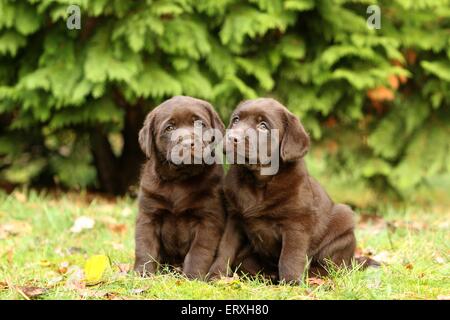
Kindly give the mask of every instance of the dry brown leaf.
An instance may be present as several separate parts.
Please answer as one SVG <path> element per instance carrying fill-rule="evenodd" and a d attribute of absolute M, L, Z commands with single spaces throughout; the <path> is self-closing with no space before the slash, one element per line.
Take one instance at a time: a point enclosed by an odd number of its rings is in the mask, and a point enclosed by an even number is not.
<path fill-rule="evenodd" d="M 38 287 L 28 286 L 19 286 L 15 289 L 20 293 L 26 298 L 30 299 L 34 299 L 46 293 L 47 291 L 47 289 Z"/>
<path fill-rule="evenodd" d="M 327 282 L 324 279 L 315 277 L 309 277 L 308 279 L 308 283 L 309 285 L 313 285 L 318 286 L 323 285 Z"/>
<path fill-rule="evenodd" d="M 65 286 L 65 287 L 69 289 L 76 290 L 84 289 L 86 286 L 86 284 L 84 280 L 85 276 L 84 277 L 84 272 L 80 267 L 76 266 L 70 266 L 67 272 L 68 276 Z"/>
<path fill-rule="evenodd" d="M 108 224 L 108 229 L 115 233 L 122 234 L 126 233 L 127 229 L 127 226 L 124 224 Z"/>
<path fill-rule="evenodd" d="M 413 265 L 411 263 L 407 263 L 406 265 L 405 263 L 405 268 L 409 270 L 412 270 L 413 269 Z"/>

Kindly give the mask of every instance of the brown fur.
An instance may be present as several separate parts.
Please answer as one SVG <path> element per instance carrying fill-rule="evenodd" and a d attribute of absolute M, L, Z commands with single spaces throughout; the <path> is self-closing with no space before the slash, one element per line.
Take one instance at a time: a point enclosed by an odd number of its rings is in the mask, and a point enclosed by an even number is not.
<path fill-rule="evenodd" d="M 182 267 L 184 273 L 189 277 L 203 278 L 211 266 L 224 228 L 225 220 L 221 188 L 224 169 L 219 165 L 194 164 L 190 165 L 175 165 L 168 160 L 169 149 L 174 145 L 170 140 L 167 126 L 169 122 L 175 126 L 193 132 L 193 120 L 202 120 L 207 128 L 215 128 L 224 131 L 224 126 L 217 114 L 208 102 L 192 98 L 179 96 L 168 100 L 149 113 L 139 136 L 141 146 L 148 159 L 143 168 L 139 196 L 139 211 L 136 224 L 135 270 L 141 274 L 154 273 L 160 264 L 168 264 Z"/>
<path fill-rule="evenodd" d="M 234 112 L 232 118 L 238 115 L 239 119 L 236 123 L 231 122 L 229 129 L 235 129 L 243 131 L 248 128 L 256 128 L 262 119 L 272 129 L 280 129 L 280 168 L 277 174 L 270 176 L 261 176 L 259 165 L 232 165 L 225 179 L 224 189 L 229 215 L 216 259 L 209 273 L 214 277 L 227 273 L 227 265 L 233 268 L 240 267 L 244 272 L 255 274 L 261 271 L 280 280 L 300 282 L 307 263 L 308 256 L 316 273 L 322 272 L 327 259 L 337 265 L 350 264 L 355 247 L 353 212 L 349 207 L 342 204 L 334 204 L 327 194 L 317 181 L 309 175 L 303 158 L 309 148 L 310 140 L 299 120 L 276 100 L 262 98 L 241 103 Z"/>

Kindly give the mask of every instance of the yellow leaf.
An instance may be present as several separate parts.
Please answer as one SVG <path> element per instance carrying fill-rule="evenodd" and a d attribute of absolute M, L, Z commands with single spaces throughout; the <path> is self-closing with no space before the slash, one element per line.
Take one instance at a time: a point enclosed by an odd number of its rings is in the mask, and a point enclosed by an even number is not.
<path fill-rule="evenodd" d="M 89 285 L 93 285 L 98 283 L 101 281 L 103 273 L 109 265 L 109 258 L 104 255 L 96 255 L 89 258 L 86 262 L 84 269 L 86 283 Z"/>

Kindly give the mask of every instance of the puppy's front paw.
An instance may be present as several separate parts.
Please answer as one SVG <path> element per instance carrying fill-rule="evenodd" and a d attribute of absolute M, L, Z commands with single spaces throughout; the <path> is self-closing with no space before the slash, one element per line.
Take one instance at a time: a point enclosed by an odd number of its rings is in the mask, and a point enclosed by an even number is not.
<path fill-rule="evenodd" d="M 220 263 L 214 263 L 211 267 L 208 273 L 207 278 L 208 281 L 213 281 L 221 279 L 222 277 L 226 277 L 229 275 L 228 270 L 228 268 Z"/>

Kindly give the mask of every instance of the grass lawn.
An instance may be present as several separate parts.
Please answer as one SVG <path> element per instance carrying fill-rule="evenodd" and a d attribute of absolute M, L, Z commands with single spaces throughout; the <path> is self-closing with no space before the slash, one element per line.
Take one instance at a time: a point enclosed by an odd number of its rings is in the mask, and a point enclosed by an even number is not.
<path fill-rule="evenodd" d="M 70 194 L 60 197 L 38 195 L 35 191 L 28 194 L 17 192 L 11 195 L 0 194 L 0 299 L 24 299 L 28 298 L 49 299 L 437 299 L 449 298 L 450 292 L 449 236 L 450 218 L 450 209 L 442 207 L 422 208 L 413 207 L 380 209 L 375 215 L 359 212 L 357 234 L 359 254 L 369 255 L 384 264 L 379 268 L 357 269 L 334 272 L 326 279 L 308 279 L 302 286 L 274 285 L 260 279 L 254 280 L 234 278 L 224 279 L 210 283 L 186 280 L 182 276 L 163 272 L 153 277 L 144 279 L 134 276 L 129 270 L 133 262 L 134 234 L 134 221 L 137 207 L 134 199 L 109 200 L 82 195 Z M 105 255 L 109 257 L 110 263 L 103 275 L 101 283 L 91 286 L 85 286 L 83 272 L 87 259 L 95 255 Z M 89 217 L 88 222 L 96 221 L 93 227 L 77 233 L 70 231 L 76 219 L 82 216 Z"/>

